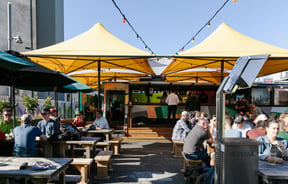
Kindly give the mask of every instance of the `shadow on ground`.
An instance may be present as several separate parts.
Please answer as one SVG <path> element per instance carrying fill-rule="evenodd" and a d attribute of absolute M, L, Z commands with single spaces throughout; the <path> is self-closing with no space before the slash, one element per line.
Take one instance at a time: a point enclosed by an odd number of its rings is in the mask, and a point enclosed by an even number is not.
<path fill-rule="evenodd" d="M 183 168 L 183 159 L 180 157 L 174 157 L 172 153 L 172 142 L 132 142 L 122 142 L 122 153 L 118 156 L 113 156 L 111 163 L 113 171 L 109 172 L 110 179 L 106 180 L 91 180 L 90 183 L 125 183 L 158 184 L 172 184 L 185 183 L 183 175 L 180 170 Z"/>

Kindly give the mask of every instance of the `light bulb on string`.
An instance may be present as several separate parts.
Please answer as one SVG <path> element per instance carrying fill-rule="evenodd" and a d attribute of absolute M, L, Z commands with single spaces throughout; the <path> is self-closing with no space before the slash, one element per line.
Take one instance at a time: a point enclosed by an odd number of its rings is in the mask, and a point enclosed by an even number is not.
<path fill-rule="evenodd" d="M 193 44 L 195 42 L 195 38 L 193 36 L 192 41 Z"/>
<path fill-rule="evenodd" d="M 145 50 L 147 50 L 147 45 L 145 45 Z"/>
<path fill-rule="evenodd" d="M 138 41 L 139 39 L 139 35 L 137 33 L 136 38 Z"/>
<path fill-rule="evenodd" d="M 232 2 L 237 2 L 237 0 L 232 0 Z"/>
<path fill-rule="evenodd" d="M 126 23 L 126 18 L 123 16 L 122 22 L 125 23 Z"/>
<path fill-rule="evenodd" d="M 210 22 L 208 22 L 207 25 L 208 28 L 212 27 L 211 26 Z"/>
<path fill-rule="evenodd" d="M 185 51 L 184 50 L 184 48 L 181 48 L 181 52 Z"/>

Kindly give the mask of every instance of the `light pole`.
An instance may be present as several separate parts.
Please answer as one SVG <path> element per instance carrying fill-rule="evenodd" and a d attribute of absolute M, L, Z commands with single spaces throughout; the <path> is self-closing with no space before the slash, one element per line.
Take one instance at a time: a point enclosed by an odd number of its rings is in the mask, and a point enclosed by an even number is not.
<path fill-rule="evenodd" d="M 16 42 L 17 43 L 22 44 L 23 42 L 20 36 L 18 34 L 16 37 L 12 37 L 12 32 L 11 27 L 12 29 L 11 18 L 11 2 L 8 2 L 7 5 L 7 16 L 8 32 L 8 50 L 11 50 L 11 45 L 13 38 Z"/>
<path fill-rule="evenodd" d="M 8 33 L 8 51 L 12 50 L 11 49 L 11 44 L 13 39 L 18 43 L 22 44 L 23 42 L 20 36 L 18 34 L 16 37 L 12 37 L 12 33 L 11 26 L 12 28 L 11 19 L 11 2 L 8 2 L 7 5 L 7 15 Z M 11 83 L 11 87 L 9 89 L 10 104 L 12 105 L 13 111 L 13 127 L 15 127 L 16 110 L 15 103 L 15 92 L 14 79 L 13 74 L 12 76 Z"/>

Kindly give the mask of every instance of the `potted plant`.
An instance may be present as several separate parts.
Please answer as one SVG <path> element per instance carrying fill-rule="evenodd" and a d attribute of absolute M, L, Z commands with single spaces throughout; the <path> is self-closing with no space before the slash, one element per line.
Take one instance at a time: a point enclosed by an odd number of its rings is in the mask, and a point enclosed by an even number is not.
<path fill-rule="evenodd" d="M 51 101 L 52 101 L 52 97 L 48 96 L 47 97 L 45 100 L 45 108 L 49 109 L 52 108 L 53 108 Z"/>
<path fill-rule="evenodd" d="M 28 113 L 30 113 L 34 114 L 35 109 L 37 108 L 39 104 L 38 101 L 38 96 L 31 97 L 24 94 L 22 94 L 23 104 L 26 109 L 27 114 Z"/>
<path fill-rule="evenodd" d="M 9 102 L 5 101 L 0 101 L 0 113 L 2 113 L 2 110 L 5 108 L 11 108 L 11 106 Z"/>

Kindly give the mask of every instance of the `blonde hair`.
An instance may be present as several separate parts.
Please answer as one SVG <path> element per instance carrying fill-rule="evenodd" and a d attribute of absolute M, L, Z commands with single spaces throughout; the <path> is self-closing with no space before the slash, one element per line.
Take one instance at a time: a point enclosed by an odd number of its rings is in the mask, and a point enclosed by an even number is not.
<path fill-rule="evenodd" d="M 280 127 L 280 131 L 288 131 L 288 127 L 285 125 L 285 121 L 284 120 L 288 115 L 288 113 L 286 112 L 282 112 L 284 113 L 281 113 L 279 117 L 279 120 L 280 124 L 279 122 Z"/>

